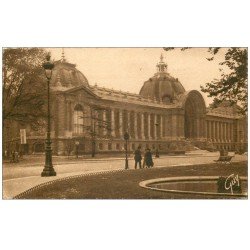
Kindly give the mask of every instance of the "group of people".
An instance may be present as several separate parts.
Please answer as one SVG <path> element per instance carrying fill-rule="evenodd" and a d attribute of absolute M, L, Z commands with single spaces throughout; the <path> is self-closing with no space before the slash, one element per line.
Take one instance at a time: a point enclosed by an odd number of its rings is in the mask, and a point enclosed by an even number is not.
<path fill-rule="evenodd" d="M 19 158 L 22 157 L 21 151 L 20 154 L 18 151 L 12 150 L 14 151 L 9 151 L 5 150 L 4 154 L 4 158 L 6 159 L 10 159 L 11 164 L 12 163 L 15 163 L 19 162 Z"/>
<path fill-rule="evenodd" d="M 144 158 L 142 158 L 141 146 L 140 148 L 140 146 L 135 150 L 134 155 L 135 165 L 135 169 L 137 169 L 138 164 L 139 166 L 139 168 L 152 168 L 154 165 L 152 154 L 151 150 L 148 148 L 146 149 L 144 154 Z M 159 157 L 159 153 L 157 149 L 156 156 L 157 157 Z M 143 159 L 143 164 L 142 162 Z"/>

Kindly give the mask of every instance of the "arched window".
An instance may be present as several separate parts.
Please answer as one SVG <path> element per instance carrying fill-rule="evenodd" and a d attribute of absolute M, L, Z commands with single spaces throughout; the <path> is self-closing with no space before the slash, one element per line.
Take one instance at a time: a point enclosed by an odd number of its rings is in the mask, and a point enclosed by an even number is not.
<path fill-rule="evenodd" d="M 74 133 L 78 134 L 83 133 L 83 109 L 81 105 L 79 104 L 77 104 L 74 109 Z"/>

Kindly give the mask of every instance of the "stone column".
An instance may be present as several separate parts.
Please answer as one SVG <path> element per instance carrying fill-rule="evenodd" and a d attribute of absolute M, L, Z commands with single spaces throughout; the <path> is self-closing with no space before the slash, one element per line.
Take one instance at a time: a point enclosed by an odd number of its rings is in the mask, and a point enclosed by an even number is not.
<path fill-rule="evenodd" d="M 134 135 L 135 139 L 138 139 L 138 131 L 137 126 L 138 128 L 137 123 L 137 114 L 138 113 L 134 112 Z"/>
<path fill-rule="evenodd" d="M 148 124 L 148 138 L 150 141 L 151 137 L 151 117 L 149 112 L 147 118 L 148 122 L 147 120 Z"/>
<path fill-rule="evenodd" d="M 160 116 L 159 129 L 159 136 L 161 140 L 163 137 L 163 128 L 164 124 L 163 123 L 163 118 L 161 114 Z"/>
<path fill-rule="evenodd" d="M 219 139 L 219 123 L 216 121 L 212 122 L 214 123 L 215 129 L 215 138 L 214 136 L 215 141 L 217 141 L 218 143 Z"/>
<path fill-rule="evenodd" d="M 123 137 L 123 111 L 121 110 L 117 111 L 119 112 L 119 134 L 122 139 Z"/>
<path fill-rule="evenodd" d="M 214 134 L 213 130 L 216 126 L 216 124 L 213 128 L 213 124 L 216 122 L 212 121 L 209 121 L 210 125 L 211 132 L 210 136 L 212 140 L 213 137 L 214 135 L 213 132 Z"/>
<path fill-rule="evenodd" d="M 224 123 L 220 122 L 220 139 L 222 143 L 224 141 L 223 136 L 223 124 Z"/>
<path fill-rule="evenodd" d="M 219 126 L 218 128 L 218 122 L 215 122 L 214 120 L 213 125 L 213 141 L 218 141 L 218 137 L 219 129 L 218 131 Z"/>
<path fill-rule="evenodd" d="M 127 122 L 126 126 L 125 127 L 130 136 L 131 136 L 130 125 L 130 121 L 131 123 L 130 118 L 130 111 L 126 110 Z"/>
<path fill-rule="evenodd" d="M 233 128 L 233 126 L 234 128 L 233 123 L 231 123 L 231 132 L 230 130 L 231 134 L 231 142 L 235 141 L 234 140 L 234 137 L 233 132 L 234 134 Z"/>
<path fill-rule="evenodd" d="M 225 124 L 223 121 L 221 125 L 222 127 L 222 139 L 224 143 L 225 141 Z"/>
<path fill-rule="evenodd" d="M 211 140 L 214 141 L 214 121 L 210 121 L 211 131 Z"/>
<path fill-rule="evenodd" d="M 224 142 L 224 131 L 223 122 L 220 122 L 220 126 L 221 136 L 221 142 Z"/>
<path fill-rule="evenodd" d="M 103 119 L 102 117 L 103 125 L 102 123 L 103 130 L 103 134 L 104 136 L 107 135 L 107 117 L 106 110 L 103 110 Z"/>
<path fill-rule="evenodd" d="M 158 131 L 159 124 L 157 122 L 157 114 L 153 114 L 154 121 L 153 128 L 153 138 L 156 139 L 157 139 L 157 129 Z M 157 124 L 158 124 L 157 126 L 156 124 Z"/>
<path fill-rule="evenodd" d="M 237 126 L 237 140 L 236 140 L 239 144 L 240 140 L 240 136 L 239 129 L 240 128 L 239 124 L 239 120 L 236 121 L 237 123 L 236 122 Z"/>
<path fill-rule="evenodd" d="M 221 128 L 219 120 L 217 123 L 218 132 L 217 130 L 217 136 L 219 143 L 221 140 Z"/>
<path fill-rule="evenodd" d="M 110 123 L 111 135 L 113 137 L 115 137 L 115 116 L 114 109 L 111 109 L 111 125 Z"/>
<path fill-rule="evenodd" d="M 210 139 L 213 140 L 213 123 L 214 122 L 210 121 L 209 122 L 210 131 L 209 129 L 210 133 L 209 131 L 210 134 Z"/>
<path fill-rule="evenodd" d="M 226 141 L 229 142 L 229 129 L 228 122 L 225 123 L 226 127 Z"/>
<path fill-rule="evenodd" d="M 145 139 L 144 126 L 144 113 L 140 113 L 141 123 L 141 139 L 145 140 L 143 139 Z"/>
<path fill-rule="evenodd" d="M 227 132 L 226 128 L 226 124 L 227 123 L 223 122 L 223 138 L 226 143 L 227 141 L 226 136 Z"/>
<path fill-rule="evenodd" d="M 169 119 L 169 115 L 165 115 L 167 116 L 163 116 L 164 122 L 164 128 L 163 126 L 164 132 L 164 136 L 165 138 L 169 138 L 170 134 L 169 133 L 169 121 L 168 123 Z"/>
<path fill-rule="evenodd" d="M 94 114 L 94 121 L 95 131 L 97 135 L 98 136 L 100 137 L 102 132 L 101 131 L 101 127 L 100 129 L 101 123 L 99 121 L 101 117 L 100 111 L 96 110 L 93 110 Z"/>
<path fill-rule="evenodd" d="M 220 139 L 220 133 L 219 126 L 219 122 L 215 122 L 216 127 L 215 125 L 216 131 L 216 141 L 218 141 L 219 143 Z"/>
<path fill-rule="evenodd" d="M 208 119 L 207 124 L 207 138 L 210 139 L 211 139 L 211 123 Z"/>

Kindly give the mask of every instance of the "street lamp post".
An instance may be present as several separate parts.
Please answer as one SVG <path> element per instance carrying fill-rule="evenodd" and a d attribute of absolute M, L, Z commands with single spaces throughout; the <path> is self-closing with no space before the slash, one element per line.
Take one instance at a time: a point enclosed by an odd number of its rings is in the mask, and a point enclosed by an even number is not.
<path fill-rule="evenodd" d="M 76 150 L 75 154 L 76 152 L 76 158 L 78 158 L 78 156 L 79 144 L 80 144 L 79 141 L 75 141 Z"/>
<path fill-rule="evenodd" d="M 49 53 L 46 57 L 46 61 L 47 60 L 43 65 L 43 67 L 45 71 L 45 75 L 47 79 L 48 107 L 47 127 L 47 137 L 45 141 L 45 165 L 43 170 L 41 174 L 42 177 L 51 176 L 56 176 L 56 173 L 53 167 L 52 160 L 52 153 L 50 133 L 51 128 L 50 127 L 50 82 L 52 75 L 52 71 L 54 67 L 54 65 L 50 60 L 50 55 Z"/>
<path fill-rule="evenodd" d="M 126 156 L 125 161 L 125 169 L 126 169 L 130 168 L 128 166 L 128 144 L 129 136 L 128 132 L 125 132 L 124 136 L 125 142 L 126 140 L 125 149 L 125 158 Z"/>

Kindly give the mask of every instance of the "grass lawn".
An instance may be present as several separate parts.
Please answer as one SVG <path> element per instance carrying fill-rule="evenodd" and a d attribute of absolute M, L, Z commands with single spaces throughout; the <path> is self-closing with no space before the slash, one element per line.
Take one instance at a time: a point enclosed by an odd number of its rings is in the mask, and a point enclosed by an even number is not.
<path fill-rule="evenodd" d="M 247 176 L 247 162 L 239 162 L 241 163 L 223 164 L 212 164 L 189 166 L 180 166 L 159 168 L 132 170 L 118 171 L 102 173 L 91 175 L 84 175 L 66 179 L 57 180 L 50 183 L 33 189 L 18 196 L 19 199 L 199 199 L 214 198 L 212 197 L 205 197 L 201 195 L 191 194 L 175 194 L 150 190 L 140 187 L 139 182 L 150 179 L 159 178 L 181 176 L 227 176 L 234 173 L 243 176 Z"/>

